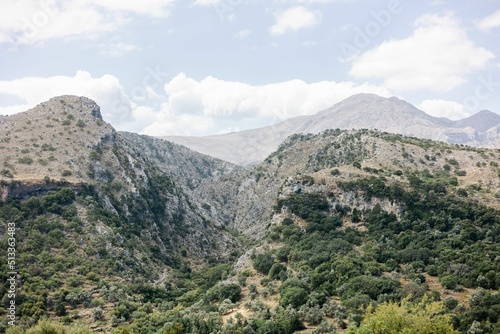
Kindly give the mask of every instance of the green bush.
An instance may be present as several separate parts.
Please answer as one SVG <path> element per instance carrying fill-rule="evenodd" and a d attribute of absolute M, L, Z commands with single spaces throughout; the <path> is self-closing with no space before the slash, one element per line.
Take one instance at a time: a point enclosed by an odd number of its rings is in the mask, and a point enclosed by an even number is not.
<path fill-rule="evenodd" d="M 289 305 L 296 309 L 303 305 L 307 302 L 308 298 L 308 292 L 304 289 L 300 287 L 290 287 L 285 289 L 281 295 L 280 305 L 285 308 Z"/>
<path fill-rule="evenodd" d="M 284 265 L 280 263 L 277 263 L 273 265 L 269 271 L 269 277 L 273 279 L 280 279 L 281 275 L 280 274 L 287 271 L 287 267 Z"/>
<path fill-rule="evenodd" d="M 265 275 L 267 275 L 272 267 L 274 263 L 274 259 L 272 255 L 269 253 L 264 253 L 257 255 L 253 261 L 253 267 L 258 271 Z"/>
<path fill-rule="evenodd" d="M 441 285 L 446 289 L 451 289 L 449 290 L 455 289 L 458 283 L 458 280 L 456 276 L 454 275 L 449 275 L 442 277 L 440 280 Z"/>
<path fill-rule="evenodd" d="M 444 307 L 441 302 L 434 302 L 428 303 L 427 299 L 417 304 L 411 304 L 408 300 L 404 300 L 401 304 L 392 302 L 387 304 L 380 305 L 375 309 L 371 307 L 366 311 L 366 316 L 359 327 L 350 326 L 347 332 L 349 334 L 395 333 L 420 334 L 460 334 L 453 327 L 450 315 L 443 315 Z"/>
<path fill-rule="evenodd" d="M 22 164 L 31 164 L 33 161 L 33 159 L 29 157 L 20 157 L 22 158 L 18 158 L 18 162 Z"/>

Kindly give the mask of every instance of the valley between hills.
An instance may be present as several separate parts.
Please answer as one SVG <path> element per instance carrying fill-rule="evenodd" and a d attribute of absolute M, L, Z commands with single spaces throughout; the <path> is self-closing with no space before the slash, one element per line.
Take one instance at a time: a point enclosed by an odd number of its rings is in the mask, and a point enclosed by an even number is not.
<path fill-rule="evenodd" d="M 288 120 L 268 128 L 205 138 L 160 138 L 117 131 L 102 118 L 99 105 L 86 97 L 57 96 L 25 112 L 0 118 L 0 233 L 2 249 L 12 248 L 8 238 L 15 238 L 15 267 L 1 261 L 2 299 L 0 331 L 8 333 L 159 333 L 163 334 L 262 333 L 500 333 L 500 283 L 500 115 L 485 111 L 459 122 L 432 118 L 402 100 L 359 94 L 313 116 Z M 9 272 L 16 271 L 15 326 L 10 323 Z"/>

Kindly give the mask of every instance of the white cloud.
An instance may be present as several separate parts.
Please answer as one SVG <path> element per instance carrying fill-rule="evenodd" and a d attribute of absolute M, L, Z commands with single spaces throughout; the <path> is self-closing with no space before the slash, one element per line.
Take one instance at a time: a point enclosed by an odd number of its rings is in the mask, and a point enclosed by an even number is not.
<path fill-rule="evenodd" d="M 429 99 L 421 102 L 417 107 L 428 114 L 437 117 L 444 117 L 448 118 L 452 120 L 457 120 L 465 118 L 469 116 L 469 113 L 463 105 L 457 102 L 453 101 L 444 100 L 436 99 Z"/>
<path fill-rule="evenodd" d="M 247 129 L 269 125 L 291 117 L 316 113 L 356 93 L 373 93 L 384 96 L 391 96 L 386 89 L 366 83 L 359 86 L 351 82 L 340 82 L 326 81 L 311 83 L 298 80 L 255 86 L 239 82 L 221 80 L 210 76 L 200 80 L 195 80 L 182 73 L 171 79 L 164 87 L 164 91 L 160 94 L 145 87 L 148 98 L 143 100 L 135 98 L 133 89 L 128 95 L 117 78 L 110 75 L 94 78 L 88 72 L 80 71 L 75 76 L 29 77 L 11 81 L 0 81 L 0 93 L 17 97 L 26 102 L 19 105 L 0 107 L 0 114 L 11 114 L 24 111 L 55 96 L 67 94 L 86 96 L 94 100 L 100 105 L 103 118 L 117 129 L 154 135 L 203 135 L 220 133 L 239 128 Z M 145 103 L 159 104 L 157 108 Z"/>
<path fill-rule="evenodd" d="M 458 19 L 450 15 L 443 16 L 433 15 L 426 15 L 417 19 L 415 23 L 416 29 L 412 35 L 406 39 L 386 41 L 373 49 L 353 58 L 350 74 L 357 77 L 372 77 L 384 79 L 384 83 L 387 88 L 399 91 L 426 89 L 443 92 L 449 91 L 466 82 L 465 76 L 473 71 L 484 68 L 494 56 L 491 52 L 481 47 L 476 46 L 467 36 Z"/>
<path fill-rule="evenodd" d="M 204 115 L 191 115 L 187 114 L 183 115 L 171 115 L 165 111 L 156 117 L 156 121 L 150 124 L 143 129 L 140 133 L 156 136 L 162 136 L 167 134 L 184 135 L 188 136 L 201 134 L 210 132 L 215 126 L 211 117 Z M 166 105 L 164 109 L 168 110 L 168 105 Z"/>
<path fill-rule="evenodd" d="M 104 118 L 116 126 L 131 121 L 132 117 L 130 103 L 128 97 L 124 94 L 123 89 L 118 79 L 111 75 L 105 75 L 99 78 L 93 78 L 88 72 L 82 71 L 78 71 L 73 77 L 65 76 L 55 76 L 46 78 L 36 77 L 27 77 L 11 81 L 0 81 L 0 93 L 14 96 L 25 101 L 26 103 L 14 106 L 0 107 L 0 114 L 11 114 L 24 111 L 55 96 L 64 95 L 76 95 L 89 97 L 94 100 L 101 106 L 101 110 Z"/>
<path fill-rule="evenodd" d="M 292 32 L 307 28 L 310 28 L 318 24 L 321 20 L 321 14 L 315 11 L 311 11 L 306 8 L 302 6 L 297 6 L 288 9 L 285 11 L 275 15 L 276 17 L 276 22 L 270 29 L 270 34 L 277 36 L 282 35 L 288 32 Z"/>
<path fill-rule="evenodd" d="M 1 0 L 0 5 L 0 43 L 27 44 L 33 44 L 51 39 L 72 37 L 87 38 L 94 38 L 100 34 L 107 32 L 114 31 L 129 21 L 131 14 L 146 15 L 154 17 L 162 17 L 168 15 L 171 7 L 176 0 L 146 0 L 138 1 L 126 0 L 122 1 L 116 0 L 79 0 L 75 1 L 67 0 L 26 0 L 21 2 L 16 0 Z"/>
<path fill-rule="evenodd" d="M 388 91 L 383 88 L 368 84 L 356 85 L 351 82 L 324 82 L 309 83 L 299 80 L 256 86 L 249 85 L 239 82 L 226 81 L 210 77 L 197 81 L 182 73 L 172 79 L 165 87 L 168 98 L 161 111 L 161 115 L 149 126 L 144 129 L 144 133 L 159 135 L 175 134 L 184 135 L 202 135 L 226 132 L 231 129 L 244 127 L 248 128 L 268 125 L 295 116 L 312 114 L 331 106 L 347 97 L 357 93 L 368 92 L 386 96 L 390 95 Z M 198 127 L 193 130 L 193 124 Z"/>
<path fill-rule="evenodd" d="M 161 17 L 168 16 L 172 7 L 177 0 L 139 0 L 141 1 L 133 0 L 84 0 L 92 5 L 101 7 L 114 12 L 118 11 L 122 11 L 145 15 L 156 17 Z"/>
<path fill-rule="evenodd" d="M 241 30 L 237 32 L 236 36 L 241 39 L 245 38 L 251 35 L 252 31 L 249 29 L 243 29 L 245 30 Z"/>
<path fill-rule="evenodd" d="M 485 31 L 489 31 L 494 28 L 500 27 L 500 10 L 495 11 L 495 12 L 479 21 L 477 25 L 481 30 Z"/>

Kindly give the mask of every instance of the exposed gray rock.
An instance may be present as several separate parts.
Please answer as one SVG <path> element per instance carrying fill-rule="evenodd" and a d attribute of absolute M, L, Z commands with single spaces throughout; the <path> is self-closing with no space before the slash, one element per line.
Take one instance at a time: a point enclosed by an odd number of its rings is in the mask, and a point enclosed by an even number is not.
<path fill-rule="evenodd" d="M 371 94 L 357 94 L 342 101 L 329 108 L 314 115 L 292 118 L 274 125 L 258 129 L 220 135 L 201 137 L 191 137 L 169 136 L 163 138 L 190 148 L 198 152 L 205 154 L 243 166 L 254 165 L 262 161 L 277 148 L 290 135 L 300 133 L 318 133 L 328 129 L 372 129 L 422 138 L 437 140 L 446 142 L 494 148 L 500 148 L 500 143 L 496 134 L 487 131 L 500 124 L 500 115 L 487 111 L 482 111 L 466 119 L 455 122 L 445 118 L 437 118 L 427 114 L 406 102 L 394 97 L 388 99 Z"/>

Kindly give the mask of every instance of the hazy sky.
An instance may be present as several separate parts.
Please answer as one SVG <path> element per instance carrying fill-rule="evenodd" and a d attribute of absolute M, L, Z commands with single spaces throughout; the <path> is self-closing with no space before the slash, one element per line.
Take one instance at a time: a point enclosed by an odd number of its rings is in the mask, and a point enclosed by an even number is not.
<path fill-rule="evenodd" d="M 221 133 L 268 125 L 293 116 L 316 113 L 355 93 L 366 92 L 402 98 L 433 115 L 459 119 L 485 108 L 500 113 L 500 0 L 390 0 L 73 0 L 0 0 L 0 114 L 10 114 L 26 110 L 54 96 L 68 94 L 89 96 L 100 104 L 103 117 L 117 129 L 156 135 L 200 135 Z"/>

